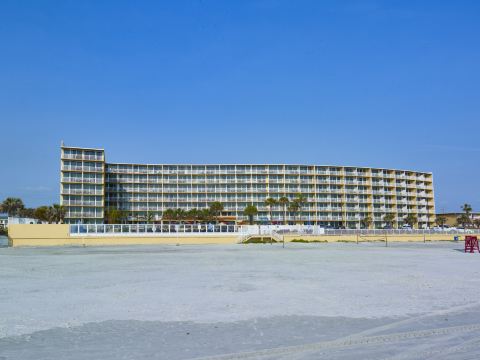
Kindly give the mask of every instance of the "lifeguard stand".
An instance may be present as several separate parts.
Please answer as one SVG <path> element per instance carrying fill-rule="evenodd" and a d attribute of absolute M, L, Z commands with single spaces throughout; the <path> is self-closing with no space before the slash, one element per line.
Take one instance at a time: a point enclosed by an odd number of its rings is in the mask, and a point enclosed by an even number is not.
<path fill-rule="evenodd" d="M 477 236 L 466 235 L 465 238 L 465 252 L 474 253 L 476 249 L 480 254 L 479 244 Z"/>

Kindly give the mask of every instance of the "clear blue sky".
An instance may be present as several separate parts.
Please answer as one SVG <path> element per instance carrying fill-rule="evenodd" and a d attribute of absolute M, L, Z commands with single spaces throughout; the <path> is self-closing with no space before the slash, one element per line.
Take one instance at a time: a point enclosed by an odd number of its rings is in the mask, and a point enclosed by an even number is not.
<path fill-rule="evenodd" d="M 108 161 L 163 163 L 203 163 L 228 162 L 335 164 L 415 169 L 433 172 L 436 188 L 437 210 L 457 211 L 462 203 L 469 202 L 479 211 L 480 99 L 480 1 L 304 1 L 300 0 L 216 1 L 33 1 L 1 0 L 0 6 L 0 129 L 2 136 L 0 197 L 21 196 L 29 207 L 59 201 L 59 146 L 62 139 L 69 145 L 106 148 Z"/>

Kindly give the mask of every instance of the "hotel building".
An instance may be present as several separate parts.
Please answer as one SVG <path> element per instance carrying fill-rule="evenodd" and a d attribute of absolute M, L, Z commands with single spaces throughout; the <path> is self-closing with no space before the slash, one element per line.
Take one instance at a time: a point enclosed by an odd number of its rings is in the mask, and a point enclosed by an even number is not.
<path fill-rule="evenodd" d="M 292 200 L 299 193 L 307 199 L 298 213 L 287 213 L 286 221 L 335 227 L 360 228 L 362 219 L 369 217 L 372 221 L 371 228 L 382 228 L 386 224 L 384 220 L 386 214 L 394 214 L 394 227 L 400 226 L 407 215 L 411 213 L 417 217 L 419 228 L 434 226 L 435 210 L 432 173 L 404 170 L 347 166 L 313 165 L 259 164 L 138 164 L 106 163 L 104 149 L 69 147 L 61 145 L 61 203 L 66 209 L 66 223 L 104 223 L 106 209 L 113 208 L 126 211 L 129 223 L 145 223 L 148 218 L 160 223 L 165 209 L 207 209 L 212 202 L 221 202 L 224 206 L 222 217 L 225 221 L 246 221 L 243 211 L 248 204 L 254 204 L 258 209 L 257 221 L 282 223 L 285 211 L 279 206 L 272 208 L 272 220 L 264 199 L 286 197 Z"/>

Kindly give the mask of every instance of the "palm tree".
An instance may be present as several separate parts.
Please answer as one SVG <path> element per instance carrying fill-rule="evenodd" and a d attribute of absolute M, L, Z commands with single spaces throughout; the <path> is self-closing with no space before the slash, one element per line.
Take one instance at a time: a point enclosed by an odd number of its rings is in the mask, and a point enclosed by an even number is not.
<path fill-rule="evenodd" d="M 416 216 L 412 213 L 410 213 L 404 218 L 404 222 L 409 225 L 413 228 L 418 222 L 418 220 Z"/>
<path fill-rule="evenodd" d="M 193 208 L 189 210 L 188 209 L 186 216 L 187 219 L 193 221 L 193 223 L 195 223 L 199 220 L 201 215 L 199 210 L 194 208 Z"/>
<path fill-rule="evenodd" d="M 287 208 L 289 203 L 289 199 L 288 198 L 284 196 L 285 197 L 280 197 L 280 200 L 279 198 L 278 202 L 283 208 L 283 221 L 285 225 L 286 223 L 286 216 Z"/>
<path fill-rule="evenodd" d="M 464 214 L 470 215 L 470 214 L 472 211 L 472 206 L 470 204 L 466 203 L 463 205 L 462 205 L 461 209 L 466 213 Z"/>
<path fill-rule="evenodd" d="M 146 220 L 147 224 L 150 223 L 152 223 L 154 219 L 154 214 L 149 211 L 147 211 Z"/>
<path fill-rule="evenodd" d="M 301 207 L 305 202 L 306 204 L 307 199 L 303 194 L 299 193 L 298 193 L 294 199 L 294 201 L 296 201 L 300 206 Z"/>
<path fill-rule="evenodd" d="M 361 224 L 363 228 L 368 229 L 370 226 L 372 222 L 372 218 L 369 216 L 364 217 L 361 221 Z"/>
<path fill-rule="evenodd" d="M 10 216 L 13 216 L 18 214 L 20 210 L 24 208 L 24 206 L 23 201 L 19 198 L 18 198 L 9 197 L 4 200 L 0 206 L 1 211 L 6 213 Z"/>
<path fill-rule="evenodd" d="M 111 208 L 109 207 L 105 209 L 104 219 L 105 218 L 107 224 L 115 224 L 116 222 L 116 217 L 117 219 L 116 213 L 119 211 L 115 208 Z"/>
<path fill-rule="evenodd" d="M 299 193 L 298 193 L 294 199 L 294 200 L 292 201 L 296 203 L 298 208 L 297 210 L 301 216 L 301 211 L 303 207 L 307 201 L 307 199 L 303 194 Z"/>
<path fill-rule="evenodd" d="M 54 221 L 58 223 L 63 223 L 65 217 L 66 211 L 66 210 L 63 205 L 55 204 L 53 204 L 52 209 L 53 207 Z"/>
<path fill-rule="evenodd" d="M 181 223 L 187 218 L 187 212 L 184 210 L 180 208 L 179 208 L 175 210 L 174 209 L 175 215 L 175 219 Z"/>
<path fill-rule="evenodd" d="M 205 208 L 207 209 L 202 209 L 199 213 L 199 220 L 207 223 L 212 221 L 213 220 L 213 216 L 210 210 L 211 209 Z"/>
<path fill-rule="evenodd" d="M 473 213 L 471 217 L 472 210 L 472 206 L 470 204 L 466 203 L 461 207 L 467 217 L 473 221 Z M 472 221 L 467 222 L 469 223 Z"/>
<path fill-rule="evenodd" d="M 34 215 L 35 209 L 31 208 L 24 208 L 19 210 L 18 214 L 20 217 L 29 218 L 34 218 Z"/>
<path fill-rule="evenodd" d="M 176 214 L 175 210 L 171 209 L 165 209 L 167 210 L 163 211 L 162 218 L 162 220 L 169 221 L 174 221 L 176 218 Z"/>
<path fill-rule="evenodd" d="M 258 212 L 258 210 L 256 206 L 251 204 L 252 205 L 247 205 L 243 211 L 245 216 L 248 216 L 250 225 L 253 225 L 254 221 L 254 217 Z"/>
<path fill-rule="evenodd" d="M 445 225 L 447 221 L 447 220 L 446 216 L 442 215 L 438 215 L 437 217 L 436 215 L 435 223 L 436 221 L 437 225 L 443 228 Z"/>
<path fill-rule="evenodd" d="M 386 222 L 388 226 L 393 228 L 393 224 L 395 220 L 395 215 L 393 213 L 389 213 L 385 215 L 384 214 L 384 218 L 385 224 Z"/>
<path fill-rule="evenodd" d="M 55 209 L 51 206 L 49 206 L 46 211 L 46 219 L 49 224 L 51 224 L 55 222 L 56 218 L 56 213 Z"/>
<path fill-rule="evenodd" d="M 457 219 L 457 224 L 462 225 L 460 226 L 465 227 L 472 222 L 471 221 L 471 220 L 467 213 L 463 214 L 461 214 Z"/>
<path fill-rule="evenodd" d="M 48 221 L 47 213 L 48 211 L 48 207 L 46 206 L 40 206 L 34 210 L 34 217 L 37 219 L 41 221 Z"/>
<path fill-rule="evenodd" d="M 477 229 L 480 228 L 480 219 L 476 218 L 478 219 L 473 220 L 473 222 L 474 224 Z"/>
<path fill-rule="evenodd" d="M 292 213 L 293 213 L 294 221 L 295 224 L 296 222 L 296 217 L 298 210 L 299 212 L 300 207 L 299 203 L 295 201 L 293 201 L 289 204 L 288 208 L 288 211 Z"/>
<path fill-rule="evenodd" d="M 265 205 L 269 207 L 269 211 L 270 223 L 273 224 L 272 217 L 272 207 L 276 205 L 277 204 L 277 200 L 273 198 L 270 197 L 265 200 Z"/>
<path fill-rule="evenodd" d="M 214 202 L 210 204 L 210 210 L 216 221 L 218 224 L 218 219 L 224 209 L 224 207 L 222 203 L 220 202 Z"/>
<path fill-rule="evenodd" d="M 66 211 L 64 207 L 64 206 L 57 204 L 53 204 L 52 206 L 46 207 L 40 211 L 39 209 L 39 215 L 40 215 L 45 218 L 45 219 L 49 224 L 54 223 L 63 223 Z"/>
<path fill-rule="evenodd" d="M 108 224 L 118 224 L 122 223 L 125 219 L 126 215 L 125 211 L 114 208 L 107 208 L 105 214 Z"/>

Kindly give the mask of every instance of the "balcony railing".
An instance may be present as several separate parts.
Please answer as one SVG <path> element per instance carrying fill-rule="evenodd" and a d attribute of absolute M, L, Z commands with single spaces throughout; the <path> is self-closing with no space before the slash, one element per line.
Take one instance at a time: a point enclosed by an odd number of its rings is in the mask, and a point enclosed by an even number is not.
<path fill-rule="evenodd" d="M 103 213 L 82 212 L 81 212 L 67 212 L 65 216 L 65 218 L 102 218 L 104 217 Z"/>
<path fill-rule="evenodd" d="M 89 172 L 103 172 L 103 168 L 102 167 L 98 167 L 80 166 L 74 166 L 64 165 L 60 168 L 64 171 L 70 171 Z"/>
<path fill-rule="evenodd" d="M 103 183 L 103 179 L 93 178 L 84 178 L 78 177 L 80 178 L 74 177 L 64 177 L 60 180 L 63 182 L 69 183 L 67 182 L 74 183 L 90 183 L 101 184 Z"/>
<path fill-rule="evenodd" d="M 82 154 L 67 154 L 66 153 L 62 154 L 62 159 L 84 160 L 89 160 L 100 161 L 104 161 L 103 156 L 90 155 Z"/>
<path fill-rule="evenodd" d="M 104 203 L 100 201 L 94 201 L 76 200 L 63 200 L 62 203 L 62 205 L 74 206 L 87 206 L 100 207 L 104 206 Z"/>
<path fill-rule="evenodd" d="M 61 193 L 67 195 L 103 195 L 103 191 L 99 190 L 79 189 L 62 189 Z"/>

